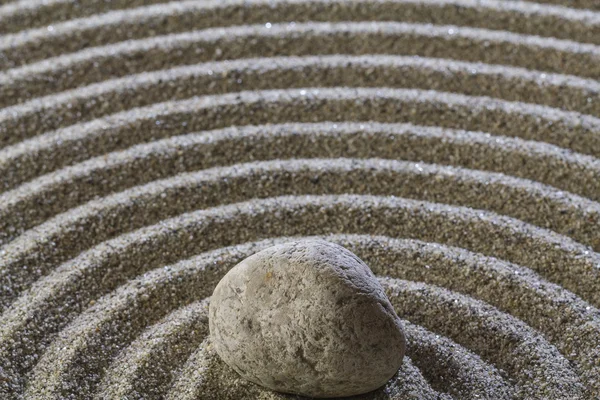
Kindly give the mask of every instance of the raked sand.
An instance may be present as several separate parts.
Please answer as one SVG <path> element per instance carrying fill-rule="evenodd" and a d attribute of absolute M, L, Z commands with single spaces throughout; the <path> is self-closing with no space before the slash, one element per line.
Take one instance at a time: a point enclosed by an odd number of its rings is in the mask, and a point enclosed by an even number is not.
<path fill-rule="evenodd" d="M 359 399 L 594 399 L 600 397 L 600 57 L 600 3 L 596 0 L 541 0 L 534 2 L 491 0 L 256 0 L 200 1 L 0 0 L 0 398 L 36 400 L 61 399 L 292 399 L 244 381 L 218 358 L 208 336 L 208 304 L 215 285 L 233 265 L 259 250 L 300 237 L 319 237 L 345 246 L 364 260 L 378 277 L 402 322 L 407 340 L 407 354 L 397 375 L 384 387 Z"/>

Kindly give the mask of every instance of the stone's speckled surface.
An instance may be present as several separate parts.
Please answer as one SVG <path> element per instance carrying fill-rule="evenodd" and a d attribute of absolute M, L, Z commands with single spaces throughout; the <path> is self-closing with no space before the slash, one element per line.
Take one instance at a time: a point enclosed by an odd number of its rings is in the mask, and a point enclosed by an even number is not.
<path fill-rule="evenodd" d="M 320 240 L 290 242 L 268 248 L 249 257 L 231 269 L 215 288 L 210 306 L 210 332 L 217 352 L 225 362 L 248 380 L 278 391 L 305 395 L 318 398 L 356 395 L 370 392 L 385 384 L 398 370 L 405 352 L 406 344 L 400 321 L 377 279 L 366 264 L 348 250 L 336 244 Z"/>

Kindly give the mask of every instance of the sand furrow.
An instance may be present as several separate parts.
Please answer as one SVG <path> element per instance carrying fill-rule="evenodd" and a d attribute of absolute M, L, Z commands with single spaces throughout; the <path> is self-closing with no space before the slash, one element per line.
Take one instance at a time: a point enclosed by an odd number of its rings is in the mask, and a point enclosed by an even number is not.
<path fill-rule="evenodd" d="M 86 49 L 0 72 L 0 107 L 22 102 L 31 98 L 128 75 L 211 61 L 276 56 L 309 56 L 338 54 L 355 55 L 398 55 L 443 58 L 462 61 L 504 65 L 595 79 L 600 77 L 600 47 L 596 45 L 482 29 L 444 25 L 416 24 L 389 22 L 293 23 L 286 24 L 267 24 L 210 29 L 123 42 Z"/>
<path fill-rule="evenodd" d="M 204 397 L 218 396 L 223 400 L 236 400 L 240 398 L 250 398 L 258 400 L 278 400 L 289 399 L 289 396 L 267 391 L 257 386 L 239 379 L 235 373 L 222 362 L 208 339 L 203 342 L 186 363 L 183 371 L 166 397 L 169 400 L 193 400 Z M 413 397 L 425 400 L 451 400 L 450 396 L 443 393 L 435 392 L 412 362 L 408 355 L 396 376 L 383 388 L 370 395 L 358 396 L 357 399 L 397 400 Z"/>
<path fill-rule="evenodd" d="M 570 153 L 550 145 L 510 138 L 498 139 L 480 132 L 470 132 L 402 124 L 350 123 L 307 123 L 240 127 L 178 136 L 135 146 L 125 150 L 107 154 L 42 176 L 0 195 L 0 243 L 7 243 L 28 229 L 58 214 L 92 199 L 132 187 L 179 174 L 208 168 L 252 161 L 299 158 L 380 158 L 448 165 L 497 172 L 546 184 L 596 201 L 600 200 L 600 161 L 591 157 Z M 590 214 L 593 207 L 583 207 L 580 211 L 589 216 L 587 224 L 598 220 Z M 596 240 L 583 240 L 593 247 L 597 247 Z M 71 189 L 74 184 L 80 189 L 75 195 Z M 573 232 L 578 237 L 584 237 L 578 232 Z"/>
<path fill-rule="evenodd" d="M 528 399 L 535 398 L 561 397 L 575 399 L 583 399 L 585 395 L 585 387 L 577 378 L 568 361 L 562 357 L 555 347 L 550 344 L 537 332 L 515 318 L 500 312 L 480 301 L 428 284 L 399 280 L 385 277 L 381 280 L 395 309 L 409 320 L 441 333 L 505 370 L 510 377 L 516 381 L 516 398 Z M 449 323 L 449 318 L 456 318 L 460 320 L 460 324 Z"/>
<path fill-rule="evenodd" d="M 102 244 L 67 263 L 40 281 L 4 314 L 4 350 L 13 353 L 12 346 L 21 339 L 29 345 L 20 352 L 35 351 L 34 343 L 44 346 L 44 337 L 78 314 L 81 306 L 122 284 L 127 280 L 146 271 L 208 249 L 267 236 L 346 232 L 381 234 L 399 237 L 411 237 L 457 245 L 527 265 L 543 275 L 552 275 L 549 269 L 569 265 L 569 271 L 562 271 L 561 284 L 568 286 L 569 281 L 582 279 L 593 290 L 596 280 L 598 255 L 572 249 L 570 254 L 558 254 L 557 248 L 569 241 L 553 238 L 551 234 L 509 219 L 480 211 L 386 197 L 358 196 L 313 197 L 306 196 L 301 198 L 286 197 L 231 205 L 188 214 L 132 233 Z M 502 243 L 516 242 L 506 248 L 500 248 L 484 238 L 495 237 Z M 388 221 L 390 230 L 382 232 L 378 227 L 382 220 Z M 465 238 L 463 232 L 468 228 L 478 234 L 471 238 Z M 367 208 L 371 216 L 369 220 L 360 217 L 360 212 Z M 284 229 L 276 222 L 281 219 L 290 222 Z M 252 230 L 253 225 L 262 227 L 260 234 Z M 591 337 L 595 335 L 592 325 L 588 325 Z M 150 301 L 147 307 L 156 307 L 156 301 Z M 201 232 L 215 232 L 212 238 Z M 233 231 L 231 226 L 245 227 Z M 127 304 L 119 305 L 127 312 Z M 584 270 L 591 262 L 591 271 Z M 529 230 L 529 239 L 523 236 Z M 591 353 L 592 360 L 599 355 Z M 585 286 L 579 282 L 578 290 Z M 90 313 L 91 318 L 96 318 L 95 313 Z M 110 324 L 106 324 L 106 329 L 112 329 Z M 510 248 L 518 254 L 511 254 Z M 277 211 L 274 215 L 270 209 Z"/>
<path fill-rule="evenodd" d="M 549 187 L 501 175 L 379 159 L 357 160 L 331 160 L 317 160 L 281 161 L 244 164 L 181 175 L 174 178 L 155 182 L 91 202 L 53 219 L 29 231 L 2 248 L 0 267 L 0 278 L 6 290 L 0 297 L 4 306 L 36 279 L 62 262 L 91 246 L 114 236 L 175 215 L 223 203 L 223 194 L 227 194 L 227 202 L 242 201 L 270 196 L 343 193 L 391 195 L 486 209 L 556 230 L 587 244 L 597 244 L 598 238 L 599 204 L 557 191 Z M 356 179 L 363 181 L 362 186 L 349 185 Z M 90 233 L 85 240 L 80 237 L 82 232 Z M 35 265 L 37 270 L 29 271 L 28 265 Z"/>
<path fill-rule="evenodd" d="M 317 21 L 395 21 L 444 25 L 463 25 L 529 35 L 554 37 L 579 42 L 600 44 L 600 13 L 557 7 L 489 0 L 418 0 L 374 1 L 276 0 L 230 0 L 201 2 L 192 1 L 172 2 L 110 12 L 70 21 L 53 23 L 41 28 L 0 36 L 0 69 L 12 68 L 43 59 L 93 46 L 97 46 L 155 35 L 162 35 L 222 26 L 232 26 L 251 23 L 269 23 Z"/>
<path fill-rule="evenodd" d="M 163 320 L 145 330 L 138 338 L 119 354 L 112 362 L 99 386 L 96 398 L 100 399 L 115 398 L 157 398 L 165 393 L 171 381 L 173 371 L 179 367 L 177 363 L 187 358 L 208 334 L 208 301 L 198 301 L 170 314 Z"/>
<path fill-rule="evenodd" d="M 50 95 L 0 110 L 0 142 L 6 146 L 42 133 L 121 111 L 171 100 L 179 100 L 196 96 L 220 94 L 240 90 L 258 90 L 299 87 L 333 87 L 337 86 L 413 88 L 491 97 L 505 100 L 539 104 L 600 117 L 600 83 L 592 79 L 584 79 L 573 76 L 545 73 L 512 67 L 463 62 L 444 59 L 382 55 L 378 57 L 331 55 L 332 56 L 280 57 L 233 60 L 180 67 L 129 76 Z M 22 94 L 43 90 L 44 86 L 32 82 L 30 87 L 21 84 Z"/>
<path fill-rule="evenodd" d="M 600 153 L 600 118 L 527 103 L 510 102 L 484 97 L 467 96 L 443 92 L 402 89 L 376 88 L 307 88 L 269 91 L 252 91 L 191 98 L 186 100 L 167 102 L 123 112 L 92 121 L 60 129 L 19 143 L 0 150 L 0 172 L 10 182 L 23 182 L 65 166 L 140 143 L 192 132 L 223 128 L 235 125 L 299 122 L 342 122 L 347 120 L 403 123 L 404 122 L 455 129 L 478 130 L 498 135 L 543 141 L 597 157 Z"/>

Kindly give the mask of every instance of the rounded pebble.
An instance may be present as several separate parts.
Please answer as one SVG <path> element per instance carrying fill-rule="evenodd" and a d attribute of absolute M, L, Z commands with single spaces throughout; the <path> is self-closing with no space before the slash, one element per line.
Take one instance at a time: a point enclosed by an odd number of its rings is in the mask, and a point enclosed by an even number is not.
<path fill-rule="evenodd" d="M 210 304 L 209 317 L 210 334 L 219 356 L 243 377 L 253 382 L 276 391 L 321 398 L 356 395 L 372 391 L 385 384 L 399 370 L 405 351 L 405 338 L 400 321 L 377 279 L 367 265 L 351 252 L 341 246 L 320 240 L 290 242 L 268 248 L 249 257 L 231 269 L 215 288 Z"/>

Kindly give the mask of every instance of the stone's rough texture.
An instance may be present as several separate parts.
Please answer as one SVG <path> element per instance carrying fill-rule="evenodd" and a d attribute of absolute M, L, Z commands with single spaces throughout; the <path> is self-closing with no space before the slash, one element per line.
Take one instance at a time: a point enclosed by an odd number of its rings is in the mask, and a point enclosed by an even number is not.
<path fill-rule="evenodd" d="M 286 243 L 268 248 L 246 259 L 233 268 L 216 286 L 210 305 L 210 332 L 218 354 L 244 378 L 274 390 L 316 397 L 348 396 L 369 392 L 385 384 L 398 371 L 405 352 L 405 338 L 398 318 L 378 281 L 367 265 L 351 252 L 341 246 L 321 240 L 311 240 Z"/>

